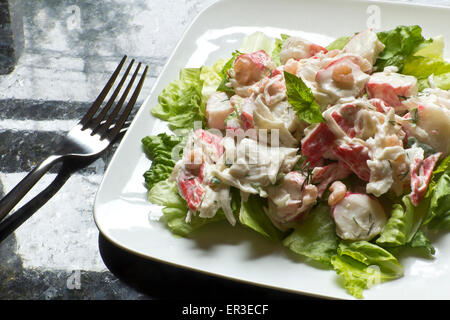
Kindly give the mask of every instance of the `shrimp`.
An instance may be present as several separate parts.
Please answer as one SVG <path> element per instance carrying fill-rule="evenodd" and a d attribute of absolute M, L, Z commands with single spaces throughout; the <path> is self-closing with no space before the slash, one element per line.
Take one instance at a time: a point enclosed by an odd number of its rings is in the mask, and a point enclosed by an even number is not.
<path fill-rule="evenodd" d="M 299 62 L 296 60 L 292 58 L 290 58 L 286 63 L 284 66 L 284 71 L 285 71 L 292 74 L 296 75 L 299 67 Z"/>
<path fill-rule="evenodd" d="M 340 88 L 352 88 L 354 84 L 354 77 L 352 73 L 352 69 L 349 65 L 345 64 L 339 64 L 333 69 L 332 74 L 332 78 Z"/>
<path fill-rule="evenodd" d="M 344 198 L 346 194 L 347 190 L 347 186 L 340 181 L 334 181 L 328 189 L 332 192 L 331 193 L 328 198 L 328 203 L 330 206 L 334 206 Z"/>
<path fill-rule="evenodd" d="M 265 74 L 266 68 L 274 66 L 271 59 L 264 50 L 260 50 L 249 54 L 245 54 L 239 55 L 236 59 L 234 63 L 234 77 L 239 84 L 246 86 L 251 85 L 257 82 L 263 78 Z"/>

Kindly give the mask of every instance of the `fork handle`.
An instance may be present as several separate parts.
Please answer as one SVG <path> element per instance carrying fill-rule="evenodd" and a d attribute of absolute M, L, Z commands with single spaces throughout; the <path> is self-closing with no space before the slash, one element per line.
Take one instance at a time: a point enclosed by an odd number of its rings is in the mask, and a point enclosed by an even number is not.
<path fill-rule="evenodd" d="M 59 155 L 52 155 L 46 159 L 37 166 L 18 183 L 7 195 L 0 200 L 0 221 L 4 219 L 5 217 L 20 201 L 29 191 L 53 165 L 62 160 L 63 157 Z"/>

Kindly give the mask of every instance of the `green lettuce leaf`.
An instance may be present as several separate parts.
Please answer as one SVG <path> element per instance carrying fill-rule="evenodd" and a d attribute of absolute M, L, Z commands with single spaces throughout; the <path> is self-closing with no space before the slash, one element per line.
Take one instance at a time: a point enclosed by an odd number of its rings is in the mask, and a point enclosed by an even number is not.
<path fill-rule="evenodd" d="M 450 156 L 448 156 L 441 161 L 433 172 L 426 195 L 424 196 L 431 199 L 427 217 L 424 223 L 426 225 L 431 229 L 446 228 L 447 230 L 450 226 Z"/>
<path fill-rule="evenodd" d="M 221 80 L 216 90 L 221 92 L 225 92 L 233 96 L 235 92 L 233 87 L 229 85 L 229 77 L 228 72 L 233 66 L 236 57 L 243 53 L 240 53 L 242 52 L 236 50 L 236 51 L 232 53 L 232 57 L 225 63 L 222 69 L 219 74 L 221 76 Z"/>
<path fill-rule="evenodd" d="M 422 30 L 420 26 L 415 25 L 411 26 L 399 26 L 393 30 L 381 32 L 377 32 L 378 39 L 385 45 L 385 49 L 380 54 L 375 64 L 377 71 L 382 71 L 387 66 L 397 66 L 400 72 L 402 72 L 406 59 L 414 55 L 414 53 L 423 48 L 427 44 L 431 43 L 433 40 L 426 40 L 422 35 Z"/>
<path fill-rule="evenodd" d="M 418 79 L 419 89 L 420 91 L 431 86 L 429 82 L 428 77 L 433 74 L 433 82 L 436 87 L 446 90 L 450 90 L 450 63 L 440 58 L 432 58 L 420 56 L 414 56 L 409 58 L 405 62 L 404 67 L 402 73 L 405 74 L 414 76 Z"/>
<path fill-rule="evenodd" d="M 290 235 L 283 240 L 283 245 L 289 248 L 289 249 L 297 254 L 302 255 L 331 267 L 331 259 L 337 253 L 338 239 L 335 230 L 335 225 L 330 213 L 330 207 L 324 204 L 320 204 L 314 208 Z"/>
<path fill-rule="evenodd" d="M 269 37 L 265 34 L 263 32 L 257 31 L 245 37 L 241 45 L 240 51 L 243 53 L 252 53 L 257 51 L 262 50 L 269 54 L 273 51 L 275 46 L 275 42 L 273 38 Z"/>
<path fill-rule="evenodd" d="M 222 74 L 221 72 L 227 61 L 226 59 L 219 59 L 211 66 L 202 66 L 200 74 L 200 78 L 203 82 L 202 94 L 203 94 L 204 101 L 207 101 L 210 95 L 215 92 L 222 80 Z"/>
<path fill-rule="evenodd" d="M 268 216 L 266 214 L 264 210 L 264 206 L 266 205 L 267 199 L 263 199 L 256 195 L 250 195 L 246 202 L 241 202 L 239 214 L 239 220 L 241 224 L 261 234 L 265 237 L 269 239 L 277 241 L 283 239 L 284 233 L 275 227 Z"/>
<path fill-rule="evenodd" d="M 403 275 L 403 268 L 394 256 L 386 250 L 375 244 L 365 241 L 357 241 L 353 242 L 341 242 L 338 247 L 338 254 L 333 257 L 331 262 L 338 275 L 344 279 L 344 286 L 350 294 L 358 298 L 363 298 L 362 294 L 363 290 L 385 281 L 396 279 Z"/>
<path fill-rule="evenodd" d="M 191 235 L 192 233 L 205 225 L 215 222 L 225 220 L 225 216 L 220 209 L 213 218 L 201 218 L 197 216 L 192 216 L 189 224 L 185 221 L 188 210 L 186 202 L 178 193 L 176 183 L 172 181 L 164 180 L 155 184 L 148 194 L 148 199 L 151 203 L 165 207 L 162 210 L 166 224 L 173 234 L 183 237 Z"/>
<path fill-rule="evenodd" d="M 431 199 L 431 203 L 429 213 L 428 227 L 432 229 L 442 228 L 449 229 L 450 227 L 450 171 L 445 172 L 447 173 L 442 174 L 437 183 Z"/>
<path fill-rule="evenodd" d="M 383 247 L 393 247 L 406 245 L 411 242 L 416 233 L 422 225 L 428 213 L 428 209 L 430 201 L 430 197 L 424 197 L 417 208 L 412 203 L 408 194 L 402 197 L 402 204 L 394 204 L 391 213 L 391 215 L 383 229 L 379 237 L 376 241 L 377 244 Z"/>
<path fill-rule="evenodd" d="M 344 36 L 335 40 L 327 46 L 326 47 L 327 50 L 329 51 L 337 49 L 342 50 L 351 38 L 351 36 Z"/>
<path fill-rule="evenodd" d="M 426 252 L 430 255 L 434 255 L 435 253 L 435 249 L 431 243 L 422 230 L 418 230 L 420 231 L 417 231 L 409 245 L 413 248 L 420 248 L 425 249 Z"/>
<path fill-rule="evenodd" d="M 276 66 L 280 66 L 281 65 L 280 54 L 282 47 L 285 41 L 289 38 L 290 38 L 290 35 L 285 34 L 281 34 L 280 37 L 280 38 L 275 39 L 275 43 L 273 51 L 272 49 L 271 57 Z"/>
<path fill-rule="evenodd" d="M 433 76 L 433 82 L 436 87 L 445 90 L 450 90 L 450 72 L 446 72 L 448 73 L 444 73 L 436 75 Z M 423 84 L 422 88 L 429 87 L 429 83 L 428 86 L 424 85 Z M 419 83 L 423 83 L 422 80 L 419 80 Z"/>
<path fill-rule="evenodd" d="M 431 43 L 430 41 L 425 42 L 421 45 L 419 47 L 415 53 L 414 55 L 438 59 L 442 59 L 443 58 L 444 48 L 444 36 L 443 38 L 442 34 L 431 39 Z"/>
<path fill-rule="evenodd" d="M 428 77 L 433 75 L 433 84 L 437 87 L 444 90 L 450 90 L 450 62 L 443 60 L 443 55 L 444 41 L 442 36 L 439 36 L 432 39 L 431 43 L 426 42 L 420 46 L 419 50 L 416 51 L 413 56 L 408 57 L 405 61 L 402 73 L 415 76 L 418 80 L 419 91 L 430 87 Z"/>
<path fill-rule="evenodd" d="M 168 122 L 170 130 L 185 129 L 189 129 L 193 127 L 195 121 L 200 121 L 205 125 L 206 103 L 202 95 L 203 82 L 200 78 L 201 68 L 186 68 L 181 70 L 179 79 L 171 82 L 162 92 L 158 97 L 158 104 L 154 106 L 151 111 L 152 115 Z"/>
<path fill-rule="evenodd" d="M 175 135 L 167 135 L 166 133 L 162 133 L 155 136 L 150 136 L 144 137 L 141 141 L 145 152 L 152 161 L 151 168 L 144 173 L 146 188 L 151 189 L 157 182 L 165 180 L 169 177 L 175 164 L 172 153 L 173 149 L 182 142 L 183 138 Z M 181 156 L 182 148 L 179 148 L 177 156 Z"/>
<path fill-rule="evenodd" d="M 435 59 L 427 57 L 419 56 L 412 56 L 406 60 L 402 72 L 404 74 L 415 76 L 417 79 L 426 78 L 432 74 L 437 75 L 450 72 L 450 63 L 444 60 L 440 59 Z"/>
<path fill-rule="evenodd" d="M 288 72 L 284 71 L 284 74 L 286 86 L 286 90 L 288 101 L 292 106 L 296 113 L 299 118 L 309 123 L 316 123 L 323 122 L 324 120 L 319 106 L 316 102 L 313 94 L 310 88 L 308 88 L 301 78 Z"/>

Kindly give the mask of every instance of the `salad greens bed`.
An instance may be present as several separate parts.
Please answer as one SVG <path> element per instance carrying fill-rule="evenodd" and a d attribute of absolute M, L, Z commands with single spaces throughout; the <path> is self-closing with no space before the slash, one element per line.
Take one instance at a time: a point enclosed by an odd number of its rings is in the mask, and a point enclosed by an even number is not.
<path fill-rule="evenodd" d="M 256 195 L 250 195 L 247 202 L 241 205 L 239 190 L 232 188 L 232 210 L 240 224 L 262 235 L 272 241 L 278 241 L 297 254 L 321 263 L 342 277 L 345 288 L 353 296 L 361 298 L 363 290 L 377 283 L 402 277 L 404 270 L 398 259 L 400 252 L 406 248 L 415 248 L 431 258 L 436 251 L 427 236 L 428 232 L 450 230 L 450 157 L 441 160 L 434 170 L 428 190 L 418 207 L 413 206 L 408 195 L 397 197 L 390 194 L 384 195 L 379 199 L 390 211 L 390 217 L 379 237 L 369 241 L 343 241 L 336 236 L 335 226 L 326 200 L 321 200 L 295 229 L 284 232 L 275 227 L 264 212 L 265 200 Z M 211 219 L 193 216 L 189 224 L 185 222 L 188 209 L 186 202 L 178 193 L 175 182 L 167 180 L 175 164 L 171 157 L 173 152 L 182 152 L 185 132 L 193 128 L 194 121 L 202 121 L 203 127 L 207 129 L 205 109 L 207 97 L 214 91 L 229 91 L 233 88 L 225 85 L 228 81 L 227 71 L 232 67 L 234 59 L 242 52 L 251 52 L 263 49 L 269 54 L 274 62 L 279 65 L 281 46 L 289 36 L 282 34 L 280 38 L 274 40 L 261 33 L 256 33 L 247 37 L 239 51 L 235 51 L 228 59 L 221 59 L 212 65 L 199 68 L 188 68 L 181 70 L 179 79 L 170 83 L 158 97 L 158 104 L 151 109 L 152 115 L 167 122 L 174 135 L 163 133 L 154 136 L 148 136 L 142 139 L 143 149 L 152 161 L 151 167 L 144 175 L 150 202 L 163 206 L 164 219 L 169 229 L 176 235 L 185 237 L 207 224 L 225 220 L 225 216 L 221 210 Z M 378 72 L 389 66 L 397 66 L 400 73 L 415 76 L 419 82 L 419 90 L 429 87 L 427 78 L 433 74 L 435 86 L 446 90 L 450 90 L 450 63 L 443 59 L 443 38 L 424 39 L 420 26 L 400 26 L 392 30 L 377 33 L 378 38 L 386 46 L 375 63 Z M 309 88 L 295 76 L 285 72 L 285 77 L 288 99 L 299 118 L 310 123 L 322 122 L 322 116 Z M 328 45 L 327 49 L 342 49 L 351 36 L 347 36 L 338 39 Z"/>

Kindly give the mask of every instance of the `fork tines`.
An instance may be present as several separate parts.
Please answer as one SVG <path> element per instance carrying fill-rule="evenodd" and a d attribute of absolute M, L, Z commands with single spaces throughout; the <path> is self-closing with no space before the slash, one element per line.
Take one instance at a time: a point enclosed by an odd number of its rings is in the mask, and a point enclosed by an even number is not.
<path fill-rule="evenodd" d="M 80 121 L 83 130 L 88 128 L 92 130 L 91 135 L 98 134 L 101 140 L 106 138 L 110 140 L 114 138 L 120 131 L 127 119 L 132 109 L 135 104 L 143 84 L 146 74 L 148 70 L 148 66 L 146 66 L 132 95 L 122 112 L 120 112 L 134 83 L 142 64 L 139 62 L 132 76 L 118 101 L 112 109 L 112 107 L 124 85 L 135 61 L 136 60 L 132 59 L 122 77 L 105 105 L 99 110 L 109 92 L 113 86 L 128 56 L 124 56 L 107 83 L 88 111 Z"/>

